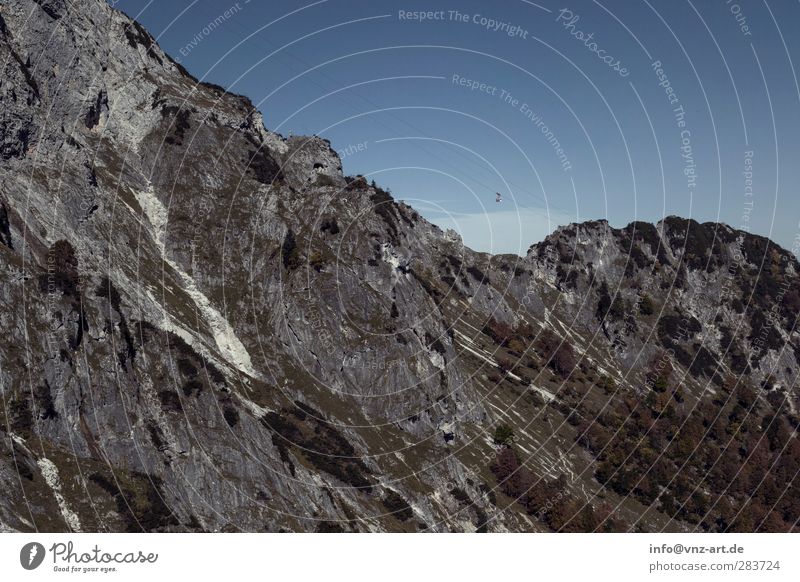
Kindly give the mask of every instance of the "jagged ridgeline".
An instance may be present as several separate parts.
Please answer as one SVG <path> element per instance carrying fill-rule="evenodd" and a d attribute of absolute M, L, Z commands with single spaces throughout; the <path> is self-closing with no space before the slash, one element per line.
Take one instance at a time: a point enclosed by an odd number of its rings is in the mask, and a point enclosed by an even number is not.
<path fill-rule="evenodd" d="M 796 374 L 800 355 L 798 265 L 792 254 L 761 237 L 679 218 L 615 229 L 602 221 L 562 227 L 522 257 L 476 254 L 364 177 L 345 177 L 331 144 L 318 137 L 283 137 L 264 128 L 261 115 L 249 100 L 197 80 L 162 51 L 144 28 L 100 0 L 9 0 L 0 5 L 0 252 L 3 341 L 0 345 L 0 531 L 786 531 L 797 528 L 800 504 Z"/>

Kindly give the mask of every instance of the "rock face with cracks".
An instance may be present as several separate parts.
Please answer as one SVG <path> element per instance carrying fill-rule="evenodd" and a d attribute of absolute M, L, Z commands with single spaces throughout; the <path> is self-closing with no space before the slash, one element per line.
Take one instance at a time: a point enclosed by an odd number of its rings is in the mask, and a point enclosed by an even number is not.
<path fill-rule="evenodd" d="M 793 496 L 779 493 L 791 482 L 796 452 L 798 337 L 798 266 L 792 255 L 767 240 L 719 225 L 674 218 L 615 229 L 603 221 L 562 227 L 522 257 L 477 254 L 362 177 L 346 177 L 329 142 L 319 137 L 283 137 L 264 128 L 261 115 L 248 99 L 195 79 L 160 49 L 146 29 L 100 0 L 11 0 L 0 5 L 0 270 L 2 341 L 0 348 L 0 531 L 488 531 L 724 529 L 751 515 L 742 528 L 784 531 L 798 520 Z M 782 473 L 774 479 L 776 505 L 751 507 L 736 491 L 713 491 L 715 459 L 745 467 L 764 445 Z M 704 411 L 699 433 L 701 464 L 663 463 L 650 453 L 659 442 L 669 452 L 696 410 Z M 713 409 L 734 414 L 752 449 L 729 460 L 724 435 L 714 435 Z M 643 464 L 635 464 L 596 431 L 616 422 Z M 646 402 L 647 427 L 668 432 L 652 443 L 625 423 L 642 414 L 633 402 Z M 560 514 L 536 508 L 536 492 L 553 491 Z M 500 461 L 531 480 L 521 491 Z M 756 492 L 768 471 L 760 467 L 748 473 Z M 510 438 L 499 444 L 492 439 L 499 424 Z"/>

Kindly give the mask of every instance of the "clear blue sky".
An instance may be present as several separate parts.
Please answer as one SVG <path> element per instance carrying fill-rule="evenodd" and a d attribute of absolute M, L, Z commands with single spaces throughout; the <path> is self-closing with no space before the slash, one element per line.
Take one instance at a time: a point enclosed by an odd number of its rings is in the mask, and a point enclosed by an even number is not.
<path fill-rule="evenodd" d="M 655 221 L 670 214 L 723 222 L 769 236 L 789 249 L 800 229 L 800 156 L 800 93 L 792 64 L 800 65 L 800 3 L 787 1 L 575 0 L 566 4 L 520 0 L 399 1 L 324 0 L 310 3 L 294 0 L 188 0 L 184 1 L 120 0 L 115 5 L 147 26 L 163 47 L 196 76 L 249 96 L 263 112 L 267 126 L 284 134 L 318 134 L 330 139 L 343 156 L 345 173 L 369 175 L 439 224 L 458 227 L 468 245 L 483 251 L 521 253 L 561 223 L 603 218 L 620 227 L 633 220 Z M 416 11 L 437 11 L 421 22 L 408 15 Z M 474 90 L 459 83 L 460 78 L 477 82 Z M 495 190 L 503 194 L 503 203 L 495 203 Z"/>

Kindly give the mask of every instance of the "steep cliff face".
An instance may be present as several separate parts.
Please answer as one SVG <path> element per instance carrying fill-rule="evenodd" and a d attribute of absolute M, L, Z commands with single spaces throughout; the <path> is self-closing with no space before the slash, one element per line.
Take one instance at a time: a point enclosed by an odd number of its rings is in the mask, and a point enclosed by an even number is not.
<path fill-rule="evenodd" d="M 3 343 L 0 347 L 0 439 L 0 530 L 495 531 L 727 528 L 786 530 L 798 519 L 795 494 L 758 493 L 766 477 L 775 491 L 791 484 L 800 455 L 792 430 L 797 421 L 798 307 L 797 263 L 790 254 L 765 240 L 724 227 L 673 218 L 616 230 L 601 222 L 563 227 L 522 257 L 476 254 L 365 179 L 342 176 L 340 161 L 326 140 L 316 137 L 283 137 L 264 128 L 261 116 L 247 99 L 197 81 L 165 54 L 141 26 L 99 0 L 80 2 L 13 0 L 0 6 L 0 128 L 0 249 Z M 731 491 L 714 490 L 716 458 L 727 468 L 750 467 Z"/>

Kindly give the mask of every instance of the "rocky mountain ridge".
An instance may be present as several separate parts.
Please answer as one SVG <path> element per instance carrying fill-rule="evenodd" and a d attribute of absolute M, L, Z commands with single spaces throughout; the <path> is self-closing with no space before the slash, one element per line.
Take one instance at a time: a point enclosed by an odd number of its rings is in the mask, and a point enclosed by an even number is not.
<path fill-rule="evenodd" d="M 330 143 L 316 136 L 286 138 L 264 128 L 261 115 L 249 100 L 197 80 L 161 50 L 145 28 L 100 0 L 11 0 L 0 5 L 0 129 L 0 293 L 6 342 L 0 347 L 1 531 L 510 531 L 705 530 L 786 531 L 796 527 L 800 502 L 793 486 L 800 464 L 795 380 L 800 360 L 798 264 L 793 255 L 763 237 L 676 217 L 614 229 L 603 221 L 564 226 L 522 256 L 477 254 L 363 177 L 347 177 Z"/>

